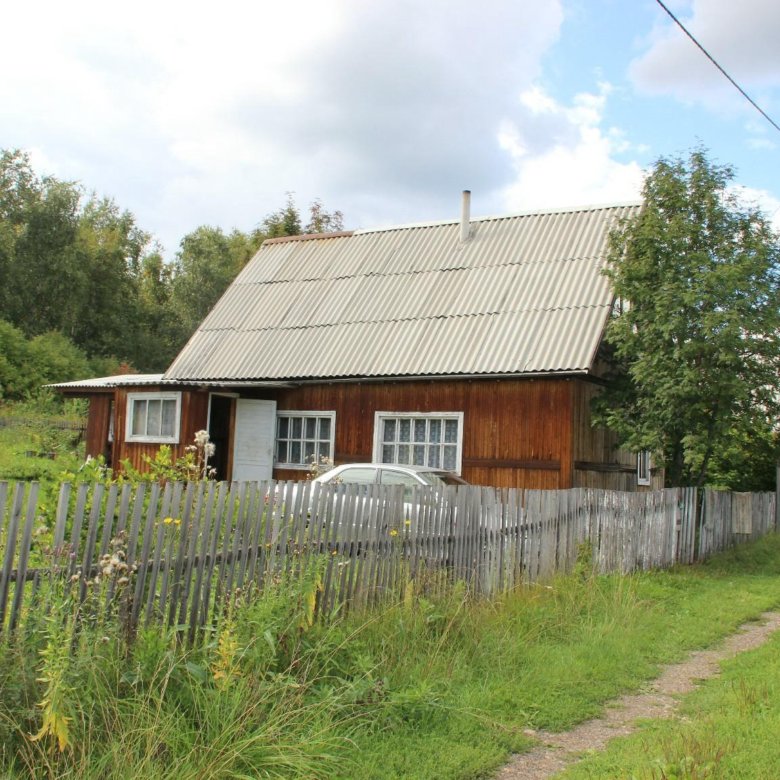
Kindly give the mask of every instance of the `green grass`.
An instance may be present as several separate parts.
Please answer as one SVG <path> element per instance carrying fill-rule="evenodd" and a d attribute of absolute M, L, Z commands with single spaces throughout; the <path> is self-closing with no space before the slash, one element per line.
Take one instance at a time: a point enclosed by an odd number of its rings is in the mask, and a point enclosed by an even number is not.
<path fill-rule="evenodd" d="M 8 424 L 0 428 L 0 480 L 15 481 L 39 481 L 50 485 L 58 482 L 62 473 L 75 471 L 84 461 L 84 444 L 78 441 L 78 434 L 71 430 L 57 428 L 52 423 L 62 421 L 72 422 L 78 419 L 79 408 L 56 411 L 37 408 L 35 403 L 0 403 L 0 415 Z"/>
<path fill-rule="evenodd" d="M 679 711 L 679 720 L 646 722 L 636 734 L 611 743 L 606 752 L 586 759 L 561 776 L 571 780 L 586 778 L 641 778 L 650 780 L 716 778 L 772 779 L 777 777 L 780 765 L 780 648 L 780 636 L 775 635 L 764 646 L 722 663 L 722 676 L 709 680 L 693 693 L 684 698 Z"/>
<path fill-rule="evenodd" d="M 438 656 L 419 644 L 419 636 L 404 637 L 405 661 L 395 666 L 391 684 L 402 687 L 424 679 L 446 684 L 447 694 L 429 710 L 429 721 L 387 729 L 378 747 L 369 737 L 359 742 L 352 767 L 342 777 L 383 778 L 469 778 L 504 761 L 508 751 L 528 744 L 521 731 L 526 728 L 564 729 L 597 714 L 604 702 L 625 691 L 635 689 L 657 674 L 659 665 L 681 658 L 688 650 L 708 645 L 780 601 L 780 539 L 774 536 L 754 546 L 720 557 L 709 565 L 665 573 L 650 573 L 627 578 L 607 577 L 578 582 L 572 578 L 558 580 L 551 588 L 511 595 L 498 605 L 473 607 L 458 625 L 458 633 Z"/>
<path fill-rule="evenodd" d="M 0 656 L 0 775 L 11 777 L 159 778 L 317 777 L 332 778 L 475 778 L 484 776 L 529 743 L 524 728 L 563 729 L 598 713 L 606 700 L 638 687 L 658 673 L 659 665 L 682 658 L 689 650 L 711 644 L 780 601 L 780 537 L 772 536 L 697 567 L 623 577 L 597 577 L 582 571 L 544 586 L 522 589 L 491 603 L 470 601 L 459 587 L 447 599 L 409 601 L 379 611 L 336 618 L 327 627 L 307 620 L 316 580 L 279 584 L 257 599 L 231 612 L 216 633 L 196 649 L 182 648 L 169 633 L 151 628 L 129 648 L 110 622 L 83 633 L 71 662 L 57 666 L 57 630 L 43 628 Z M 68 749 L 61 755 L 49 735 L 34 743 L 27 737 L 42 728 L 40 701 L 54 694 L 69 722 Z M 746 732 L 775 688 L 743 692 L 741 727 Z"/>

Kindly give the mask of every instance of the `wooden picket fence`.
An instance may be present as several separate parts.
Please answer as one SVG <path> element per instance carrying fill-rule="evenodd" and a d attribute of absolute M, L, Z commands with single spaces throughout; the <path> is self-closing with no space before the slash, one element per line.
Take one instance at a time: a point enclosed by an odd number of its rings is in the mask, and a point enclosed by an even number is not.
<path fill-rule="evenodd" d="M 699 512 L 696 489 L 672 489 L 647 493 L 623 493 L 590 489 L 540 491 L 466 487 L 420 490 L 410 497 L 399 486 L 323 486 L 311 483 L 173 483 L 61 485 L 55 507 L 41 505 L 37 483 L 0 483 L 0 636 L 17 635 L 57 598 L 91 605 L 91 609 L 120 620 L 130 633 L 139 626 L 160 623 L 175 626 L 195 642 L 200 629 L 213 623 L 235 593 L 261 590 L 270 582 L 306 577 L 316 585 L 317 610 L 323 615 L 420 593 L 440 592 L 461 581 L 475 594 L 490 595 L 571 570 L 584 543 L 589 543 L 595 565 L 602 572 L 627 572 L 690 562 L 775 529 L 775 494 L 735 494 L 705 491 Z"/>

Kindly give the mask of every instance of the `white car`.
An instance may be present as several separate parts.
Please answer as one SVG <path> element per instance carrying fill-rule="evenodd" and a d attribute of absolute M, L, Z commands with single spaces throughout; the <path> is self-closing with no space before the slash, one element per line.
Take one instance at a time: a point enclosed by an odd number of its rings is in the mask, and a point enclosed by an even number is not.
<path fill-rule="evenodd" d="M 421 466 L 378 463 L 351 463 L 338 466 L 315 478 L 312 482 L 323 484 L 352 484 L 369 485 L 376 484 L 404 486 L 404 501 L 411 501 L 414 487 L 421 486 L 441 487 L 448 485 L 467 485 L 467 482 L 452 472 L 444 470 Z"/>
<path fill-rule="evenodd" d="M 374 463 L 350 463 L 337 466 L 313 479 L 308 483 L 312 488 L 316 485 L 331 488 L 327 504 L 332 506 L 340 486 L 357 486 L 357 494 L 361 497 L 361 501 L 367 498 L 368 488 L 375 485 L 403 486 L 403 511 L 406 518 L 414 517 L 414 488 L 443 488 L 447 486 L 463 486 L 469 484 L 455 473 L 444 470 L 420 466 Z M 318 511 L 322 511 L 324 504 L 316 507 L 312 504 L 313 496 L 309 491 L 308 508 L 298 506 L 300 489 L 306 482 L 295 482 L 285 486 L 283 482 L 277 485 L 275 501 L 285 506 L 289 512 L 305 511 L 310 518 Z M 350 529 L 344 525 L 342 532 L 351 533 Z M 368 503 L 361 506 L 369 507 Z"/>

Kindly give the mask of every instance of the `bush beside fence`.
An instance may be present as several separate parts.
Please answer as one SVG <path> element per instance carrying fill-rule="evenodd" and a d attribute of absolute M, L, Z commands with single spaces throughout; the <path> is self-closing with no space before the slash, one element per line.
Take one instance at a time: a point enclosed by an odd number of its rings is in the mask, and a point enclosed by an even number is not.
<path fill-rule="evenodd" d="M 469 487 L 418 490 L 411 498 L 396 486 L 322 486 L 310 483 L 180 483 L 61 485 L 54 510 L 41 505 L 37 483 L 0 483 L 0 634 L 12 636 L 51 605 L 52 593 L 76 603 L 89 603 L 93 621 L 118 617 L 130 632 L 154 622 L 175 626 L 193 642 L 202 627 L 212 624 L 236 593 L 260 589 L 271 580 L 304 577 L 315 583 L 316 609 L 322 615 L 449 588 L 454 582 L 464 582 L 473 593 L 487 596 L 571 570 L 584 543 L 589 543 L 594 564 L 600 572 L 624 572 L 689 563 L 776 529 L 775 494 L 734 494 L 705 490 L 699 512 L 696 489 L 674 489 L 645 493 L 623 493 L 590 489 L 532 491 Z"/>

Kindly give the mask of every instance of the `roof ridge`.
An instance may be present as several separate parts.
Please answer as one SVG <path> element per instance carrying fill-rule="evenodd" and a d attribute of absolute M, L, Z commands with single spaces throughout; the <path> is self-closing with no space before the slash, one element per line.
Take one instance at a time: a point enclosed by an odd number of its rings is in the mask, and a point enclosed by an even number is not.
<path fill-rule="evenodd" d="M 336 231 L 320 233 L 291 235 L 265 239 L 263 244 L 276 244 L 297 241 L 302 241 L 320 239 L 326 239 L 346 237 L 352 236 L 354 231 Z"/>
<path fill-rule="evenodd" d="M 509 213 L 496 214 L 470 218 L 470 223 L 514 219 L 527 217 L 602 211 L 642 207 L 643 201 L 639 200 L 629 200 L 621 202 L 563 207 L 535 209 Z M 382 232 L 454 225 L 460 225 L 460 218 L 450 218 L 450 219 L 395 225 L 389 225 L 381 227 L 355 229 L 349 233 L 355 236 Z"/>

